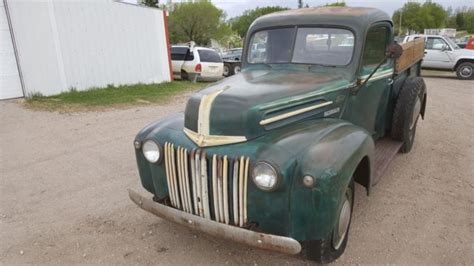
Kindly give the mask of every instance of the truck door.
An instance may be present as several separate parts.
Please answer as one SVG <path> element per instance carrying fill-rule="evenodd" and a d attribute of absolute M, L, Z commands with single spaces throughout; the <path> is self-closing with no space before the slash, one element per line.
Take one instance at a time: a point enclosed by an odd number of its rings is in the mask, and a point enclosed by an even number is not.
<path fill-rule="evenodd" d="M 344 115 L 346 119 L 359 126 L 364 128 L 372 134 L 376 138 L 383 136 L 385 125 L 387 107 L 390 95 L 390 91 L 394 69 L 393 68 L 393 60 L 387 60 L 377 71 L 363 87 L 359 89 L 357 93 L 350 96 L 349 97 Z M 392 34 L 390 25 L 386 23 L 378 23 L 369 29 L 365 41 L 357 78 L 361 81 L 365 80 L 378 64 L 383 60 L 387 46 L 391 41 Z"/>
<path fill-rule="evenodd" d="M 446 69 L 452 69 L 453 65 L 452 54 L 452 49 L 444 39 L 440 37 L 428 37 L 426 41 L 425 50 L 425 55 L 423 59 L 422 66 L 427 68 Z"/>

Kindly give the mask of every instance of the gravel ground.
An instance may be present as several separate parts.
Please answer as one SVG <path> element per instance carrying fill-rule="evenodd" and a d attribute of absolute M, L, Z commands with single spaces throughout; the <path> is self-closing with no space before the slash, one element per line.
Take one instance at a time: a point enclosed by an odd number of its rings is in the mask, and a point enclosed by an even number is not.
<path fill-rule="evenodd" d="M 26 110 L 16 101 L 0 101 L 1 190 L 0 195 L 0 264 L 34 263 L 53 264 L 91 263 L 125 264 L 310 264 L 298 255 L 294 257 L 258 250 L 206 236 L 160 219 L 139 209 L 128 199 L 126 188 L 133 188 L 142 191 L 137 174 L 132 143 L 135 134 L 147 123 L 184 109 L 185 97 L 163 106 L 153 106 L 103 112 L 64 114 Z M 397 156 L 370 197 L 366 197 L 363 188 L 357 185 L 355 209 L 348 246 L 345 253 L 337 262 L 343 264 L 368 263 L 439 264 L 474 264 L 473 190 L 474 82 L 445 78 L 428 77 L 426 81 L 429 91 L 427 119 L 419 124 L 415 145 L 411 153 Z"/>

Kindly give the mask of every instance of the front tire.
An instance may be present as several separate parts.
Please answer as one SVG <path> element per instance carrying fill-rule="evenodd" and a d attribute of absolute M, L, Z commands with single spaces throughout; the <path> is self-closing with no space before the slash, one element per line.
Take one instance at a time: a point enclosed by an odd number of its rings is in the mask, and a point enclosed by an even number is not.
<path fill-rule="evenodd" d="M 456 73 L 458 78 L 462 80 L 467 80 L 474 79 L 474 64 L 469 62 L 463 62 L 465 63 L 461 63 L 456 69 Z"/>
<path fill-rule="evenodd" d="M 351 178 L 350 185 L 346 188 L 345 197 L 339 210 L 339 214 L 331 234 L 326 239 L 305 241 L 303 250 L 305 257 L 319 263 L 329 263 L 337 259 L 343 254 L 347 244 L 350 226 L 352 217 L 352 213 L 354 202 L 354 182 Z"/>

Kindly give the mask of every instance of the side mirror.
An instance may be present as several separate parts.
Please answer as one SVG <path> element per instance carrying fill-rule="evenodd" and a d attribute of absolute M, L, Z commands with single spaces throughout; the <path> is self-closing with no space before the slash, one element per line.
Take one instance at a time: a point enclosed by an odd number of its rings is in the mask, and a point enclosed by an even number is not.
<path fill-rule="evenodd" d="M 448 45 L 444 44 L 442 47 L 441 51 L 444 51 L 442 52 L 449 50 L 449 49 Z"/>
<path fill-rule="evenodd" d="M 391 43 L 387 48 L 386 54 L 387 58 L 396 59 L 400 58 L 403 52 L 403 50 L 402 46 L 396 43 Z"/>

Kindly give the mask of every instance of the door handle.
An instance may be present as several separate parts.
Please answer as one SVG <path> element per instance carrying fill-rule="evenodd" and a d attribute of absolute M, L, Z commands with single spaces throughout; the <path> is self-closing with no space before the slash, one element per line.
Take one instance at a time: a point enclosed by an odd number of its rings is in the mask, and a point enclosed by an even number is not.
<path fill-rule="evenodd" d="M 388 85 L 392 85 L 394 82 L 395 81 L 391 78 L 390 77 L 387 81 Z"/>

